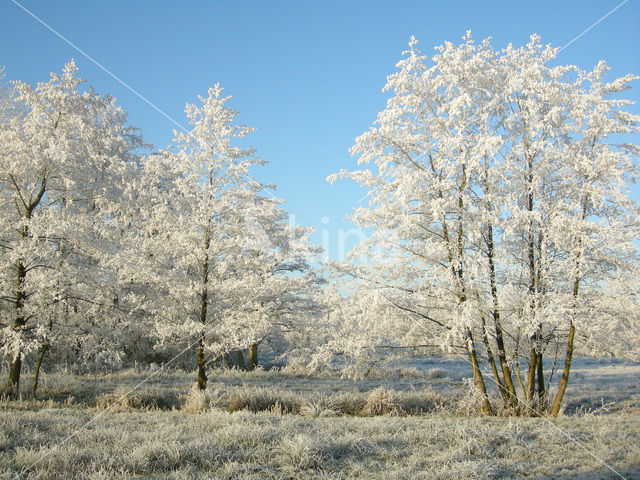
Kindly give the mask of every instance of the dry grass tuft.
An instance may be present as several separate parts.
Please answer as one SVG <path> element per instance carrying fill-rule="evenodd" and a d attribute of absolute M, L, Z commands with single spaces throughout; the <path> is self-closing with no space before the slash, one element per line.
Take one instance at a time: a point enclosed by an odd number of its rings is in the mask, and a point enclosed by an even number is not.
<path fill-rule="evenodd" d="M 396 391 L 382 387 L 378 387 L 370 392 L 367 398 L 363 411 L 365 415 L 373 416 L 384 415 L 398 415 L 403 413 L 401 408 L 396 399 Z"/>
<path fill-rule="evenodd" d="M 179 405 L 178 398 L 175 392 L 153 386 L 146 386 L 140 387 L 132 391 L 131 387 L 123 386 L 119 386 L 111 393 L 100 395 L 96 401 L 96 406 L 100 409 L 106 409 L 116 412 L 122 412 L 136 410 L 171 410 Z"/>
<path fill-rule="evenodd" d="M 210 407 L 210 397 L 206 391 L 200 390 L 197 384 L 194 384 L 191 390 L 185 395 L 179 397 L 180 407 L 181 411 L 190 414 L 203 413 L 208 411 Z"/>

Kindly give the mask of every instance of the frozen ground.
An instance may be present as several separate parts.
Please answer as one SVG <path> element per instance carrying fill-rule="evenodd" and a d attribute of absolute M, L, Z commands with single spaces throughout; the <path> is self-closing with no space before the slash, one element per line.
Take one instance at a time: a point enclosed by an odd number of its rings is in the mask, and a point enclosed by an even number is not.
<path fill-rule="evenodd" d="M 50 479 L 59 478 L 106 479 L 110 478 L 161 479 L 221 478 L 226 479 L 441 479 L 475 478 L 596 479 L 640 479 L 640 365 L 621 361 L 577 358 L 564 414 L 558 418 L 483 418 L 474 413 L 462 384 L 468 368 L 461 358 L 414 360 L 405 366 L 373 371 L 363 380 L 355 381 L 333 375 L 303 375 L 291 369 L 252 372 L 212 371 L 206 396 L 190 392 L 194 375 L 178 371 L 156 375 L 125 399 L 121 396 L 150 375 L 148 370 L 132 369 L 101 376 L 79 376 L 62 372 L 46 374 L 38 398 L 14 402 L 0 402 L 0 474 L 8 478 Z"/>

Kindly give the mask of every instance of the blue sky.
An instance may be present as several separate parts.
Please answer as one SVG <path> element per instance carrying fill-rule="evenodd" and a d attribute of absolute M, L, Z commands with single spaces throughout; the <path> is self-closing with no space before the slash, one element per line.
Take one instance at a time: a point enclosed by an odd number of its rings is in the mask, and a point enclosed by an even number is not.
<path fill-rule="evenodd" d="M 184 124 L 184 102 L 193 103 L 218 81 L 233 98 L 230 105 L 241 112 L 238 121 L 258 129 L 248 141 L 269 164 L 255 173 L 259 179 L 278 185 L 277 196 L 287 201 L 286 207 L 298 222 L 316 228 L 315 243 L 328 243 L 330 257 L 339 258 L 339 230 L 345 235 L 352 226 L 345 219 L 365 193 L 347 180 L 329 186 L 325 177 L 343 168 L 352 169 L 357 161 L 347 153 L 356 136 L 368 129 L 387 99 L 381 92 L 387 75 L 392 73 L 411 35 L 415 35 L 423 52 L 431 55 L 433 47 L 447 40 L 455 42 L 469 29 L 477 41 L 492 35 L 494 48 L 524 44 L 532 33 L 541 34 L 543 42 L 562 47 L 623 1 L 508 2 L 378 1 L 139 1 L 17 1 L 177 121 Z M 9 0 L 0 0 L 0 65 L 5 65 L 7 78 L 31 82 L 46 81 L 50 71 L 60 71 L 64 63 L 74 57 L 81 73 L 99 93 L 113 94 L 130 116 L 130 123 L 141 128 L 146 140 L 159 148 L 172 142 L 172 123 Z M 611 77 L 640 72 L 640 0 L 630 0 L 561 52 L 557 62 L 591 68 L 602 58 L 611 66 Z M 640 80 L 626 96 L 640 101 Z M 347 245 L 358 238 L 347 235 Z"/>

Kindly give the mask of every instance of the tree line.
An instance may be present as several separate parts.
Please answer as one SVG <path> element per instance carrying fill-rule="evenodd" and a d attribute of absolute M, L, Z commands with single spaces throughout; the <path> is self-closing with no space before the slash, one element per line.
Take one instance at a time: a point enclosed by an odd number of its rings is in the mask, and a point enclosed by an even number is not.
<path fill-rule="evenodd" d="M 70 355 L 117 364 L 131 339 L 151 338 L 155 350 L 173 346 L 173 356 L 194 355 L 198 386 L 206 389 L 208 364 L 248 348 L 250 368 L 257 365 L 257 348 L 265 339 L 294 331 L 311 337 L 304 352 L 310 368 L 339 359 L 367 366 L 383 347 L 416 348 L 426 345 L 465 354 L 484 414 L 496 413 L 489 394 L 494 385 L 504 408 L 518 415 L 558 414 L 569 379 L 573 351 L 638 358 L 638 205 L 629 190 L 638 175 L 638 146 L 629 140 L 638 133 L 640 116 L 629 112 L 630 101 L 620 96 L 637 77 L 630 75 L 607 82 L 604 61 L 590 71 L 554 63 L 558 49 L 543 45 L 535 34 L 527 45 L 496 50 L 488 39 L 476 44 L 468 32 L 458 46 L 446 41 L 430 59 L 420 53 L 414 38 L 384 88 L 389 100 L 372 127 L 356 139 L 351 151 L 363 169 L 339 172 L 327 179 L 350 178 L 368 190 L 369 205 L 357 209 L 350 219 L 371 233 L 342 262 L 316 263 L 320 248 L 309 243 L 310 228 L 292 224 L 271 186 L 255 180 L 252 171 L 263 163 L 253 149 L 237 146 L 252 129 L 237 123 L 219 84 L 185 110 L 191 130 L 174 132 L 174 145 L 152 153 L 113 98 L 82 89 L 74 62 L 35 88 L 18 81 L 2 91 L 0 134 L 2 334 L 0 349 L 8 364 L 8 393 L 17 396 L 22 362 L 29 356 L 38 368 L 51 348 L 74 352 Z"/>

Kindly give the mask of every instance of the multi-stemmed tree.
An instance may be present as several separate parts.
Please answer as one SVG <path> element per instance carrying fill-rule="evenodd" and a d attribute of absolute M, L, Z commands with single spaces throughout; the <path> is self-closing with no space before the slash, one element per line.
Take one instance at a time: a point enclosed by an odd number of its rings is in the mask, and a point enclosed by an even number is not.
<path fill-rule="evenodd" d="M 625 189 L 636 173 L 637 146 L 615 145 L 617 134 L 638 133 L 637 117 L 623 110 L 628 102 L 608 98 L 626 88 L 633 77 L 628 76 L 608 84 L 603 81 L 604 63 L 588 74 L 573 67 L 550 67 L 557 50 L 542 46 L 535 35 L 527 46 L 494 51 L 488 40 L 476 45 L 468 33 L 459 47 L 448 42 L 438 48 L 431 67 L 415 48 L 415 40 L 384 89 L 394 92 L 372 129 L 358 138 L 352 152 L 362 164 L 375 164 L 375 170 L 343 171 L 329 180 L 347 175 L 369 189 L 370 206 L 357 209 L 352 219 L 359 225 L 373 229 L 371 236 L 350 254 L 358 262 L 337 267 L 355 277 L 364 288 L 403 314 L 393 318 L 411 322 L 404 331 L 448 348 L 465 349 L 476 386 L 482 395 L 484 413 L 493 413 L 480 360 L 486 358 L 505 405 L 524 414 L 543 409 L 549 385 L 544 376 L 543 355 L 551 342 L 567 342 L 565 368 L 550 413 L 557 414 L 567 384 L 577 325 L 586 337 L 613 319 L 612 310 L 597 306 L 623 292 L 631 309 L 622 316 L 638 319 L 628 280 L 638 261 L 632 241 L 638 237 L 637 208 Z M 521 377 L 520 362 L 528 363 L 525 378 Z"/>

